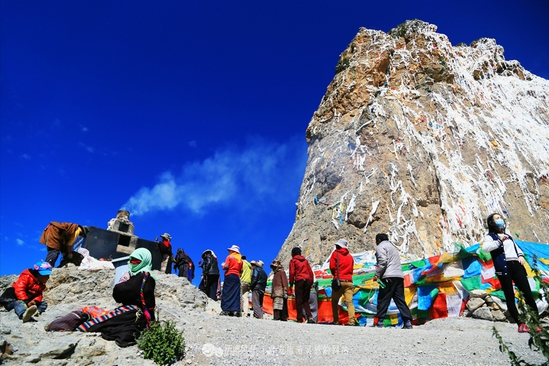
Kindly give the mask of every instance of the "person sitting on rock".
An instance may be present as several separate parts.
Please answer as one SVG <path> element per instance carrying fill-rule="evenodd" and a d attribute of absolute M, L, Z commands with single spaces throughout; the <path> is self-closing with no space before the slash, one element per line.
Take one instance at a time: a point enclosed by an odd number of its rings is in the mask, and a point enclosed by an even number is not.
<path fill-rule="evenodd" d="M 145 248 L 137 248 L 130 256 L 128 263 L 129 271 L 123 275 L 113 289 L 113 297 L 115 301 L 123 305 L 101 316 L 92 319 L 79 326 L 77 330 L 89 332 L 101 332 L 102 337 L 107 340 L 114 340 L 119 347 L 126 347 L 136 344 L 136 340 L 144 329 L 148 328 L 155 319 L 155 277 L 151 274 L 152 268 L 152 256 L 149 250 Z"/>
<path fill-rule="evenodd" d="M 40 261 L 31 268 L 24 270 L 20 275 L 16 282 L 3 293 L 0 297 L 0 303 L 9 311 L 13 309 L 17 315 L 23 322 L 27 322 L 31 320 L 33 316 L 37 316 L 44 312 L 48 306 L 47 302 L 43 299 L 43 292 L 46 288 L 46 284 L 52 272 L 52 267 L 48 262 Z"/>

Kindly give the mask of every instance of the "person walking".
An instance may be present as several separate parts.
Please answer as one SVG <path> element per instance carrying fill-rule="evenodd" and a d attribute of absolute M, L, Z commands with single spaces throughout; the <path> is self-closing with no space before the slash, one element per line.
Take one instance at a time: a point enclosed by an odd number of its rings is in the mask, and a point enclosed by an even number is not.
<path fill-rule="evenodd" d="M 170 234 L 165 233 L 160 236 L 162 240 L 158 245 L 158 247 L 162 256 L 161 261 L 160 271 L 170 275 L 171 272 L 171 263 L 173 260 L 173 255 L 171 242 L 172 238 Z"/>
<path fill-rule="evenodd" d="M 242 256 L 242 272 L 240 277 L 241 285 L 241 301 L 242 317 L 249 317 L 250 315 L 249 299 L 250 291 L 250 287 L 252 275 L 252 267 L 250 263 L 246 260 L 246 256 Z"/>
<path fill-rule="evenodd" d="M 289 263 L 289 284 L 288 295 L 292 293 L 292 288 L 295 283 L 296 320 L 299 324 L 303 322 L 303 311 L 305 311 L 308 323 L 314 323 L 314 321 L 309 304 L 311 289 L 314 279 L 314 275 L 307 259 L 301 255 L 301 249 L 298 247 L 294 247 L 291 252 L 292 258 Z"/>
<path fill-rule="evenodd" d="M 220 276 L 220 272 L 217 258 L 213 250 L 207 249 L 202 254 L 202 279 L 204 290 L 207 296 L 214 300 L 219 300 Z"/>
<path fill-rule="evenodd" d="M 43 231 L 39 241 L 47 246 L 47 253 L 45 261 L 54 267 L 59 255 L 62 254 L 62 263 L 69 263 L 73 257 L 73 252 L 72 247 L 75 241 L 79 237 L 86 237 L 89 231 L 88 227 L 79 225 L 74 223 L 52 221 Z"/>
<path fill-rule="evenodd" d="M 242 270 L 242 260 L 239 246 L 233 245 L 227 249 L 229 253 L 225 261 L 222 265 L 222 269 L 225 271 L 224 280 L 222 291 L 221 302 L 222 315 L 235 316 L 239 317 L 241 314 L 241 299 L 240 278 Z"/>
<path fill-rule="evenodd" d="M 376 273 L 372 280 L 380 282 L 380 287 L 378 293 L 377 316 L 377 327 L 383 327 L 383 322 L 392 298 L 399 311 L 405 329 L 413 329 L 411 324 L 412 316 L 408 306 L 405 301 L 404 292 L 404 278 L 399 253 L 395 246 L 390 242 L 387 234 L 380 233 L 376 235 L 376 258 L 377 264 Z"/>
<path fill-rule="evenodd" d="M 260 259 L 259 261 L 252 261 L 250 262 L 253 269 L 252 273 L 252 277 L 251 281 L 250 288 L 252 292 L 252 301 L 253 313 L 254 317 L 258 319 L 262 319 L 264 314 L 263 309 L 263 301 L 265 290 L 267 283 L 267 275 L 263 268 L 263 263 Z"/>
<path fill-rule="evenodd" d="M 174 270 L 178 269 L 178 277 L 185 277 L 191 282 L 194 277 L 194 264 L 192 260 L 188 255 L 182 248 L 178 248 L 176 254 L 174 261 Z"/>
<path fill-rule="evenodd" d="M 497 213 L 493 213 L 487 217 L 487 224 L 489 232 L 485 237 L 481 248 L 486 252 L 490 252 L 494 265 L 497 277 L 501 285 L 501 288 L 504 294 L 508 310 L 512 318 L 518 325 L 518 332 L 525 333 L 529 331 L 528 327 L 521 320 L 515 302 L 515 294 L 513 284 L 522 292 L 526 304 L 538 315 L 538 309 L 529 284 L 526 271 L 524 267 L 525 261 L 523 252 L 516 244 L 509 233 L 505 231 L 507 226 L 505 221 L 501 215 Z"/>
<path fill-rule="evenodd" d="M 348 242 L 344 239 L 339 239 L 335 244 L 335 248 L 330 257 L 329 266 L 334 279 L 339 280 L 340 287 L 336 289 L 332 287 L 332 295 L 331 300 L 332 304 L 333 324 L 338 325 L 339 323 L 339 309 L 338 304 L 341 297 L 343 294 L 349 318 L 347 325 L 353 326 L 358 324 L 355 315 L 355 310 L 353 302 L 354 286 L 352 278 L 354 265 L 354 260 L 348 249 Z"/>

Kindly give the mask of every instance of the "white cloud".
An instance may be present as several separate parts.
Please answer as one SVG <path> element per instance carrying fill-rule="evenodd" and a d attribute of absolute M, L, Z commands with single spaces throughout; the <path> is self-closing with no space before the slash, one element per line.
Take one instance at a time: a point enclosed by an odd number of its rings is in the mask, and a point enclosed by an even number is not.
<path fill-rule="evenodd" d="M 93 147 L 85 145 L 83 142 L 80 142 L 79 145 L 81 147 L 86 150 L 86 151 L 90 153 L 94 153 L 95 151 L 95 149 Z"/>
<path fill-rule="evenodd" d="M 200 162 L 189 163 L 183 166 L 180 174 L 176 176 L 171 172 L 164 172 L 159 176 L 159 180 L 153 188 L 143 187 L 122 206 L 134 215 L 142 215 L 151 211 L 171 210 L 180 207 L 201 215 L 217 204 L 254 204 L 254 202 L 275 202 L 281 195 L 298 194 L 299 182 L 302 178 L 306 161 L 306 145 L 303 139 L 294 138 L 287 144 L 278 144 L 257 137 L 242 148 L 232 147 L 218 151 L 212 156 Z"/>
<path fill-rule="evenodd" d="M 16 244 L 19 246 L 21 246 L 25 244 L 25 243 L 26 242 L 21 239 L 16 239 Z"/>

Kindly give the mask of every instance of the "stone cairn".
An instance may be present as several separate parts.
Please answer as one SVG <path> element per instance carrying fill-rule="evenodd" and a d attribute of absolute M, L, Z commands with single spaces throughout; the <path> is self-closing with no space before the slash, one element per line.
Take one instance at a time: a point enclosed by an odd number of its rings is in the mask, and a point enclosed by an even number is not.
<path fill-rule="evenodd" d="M 469 298 L 462 316 L 471 317 L 484 320 L 493 321 L 499 321 L 504 322 L 510 319 L 505 303 L 501 299 L 491 296 L 486 292 L 482 290 L 472 290 L 469 294 Z"/>

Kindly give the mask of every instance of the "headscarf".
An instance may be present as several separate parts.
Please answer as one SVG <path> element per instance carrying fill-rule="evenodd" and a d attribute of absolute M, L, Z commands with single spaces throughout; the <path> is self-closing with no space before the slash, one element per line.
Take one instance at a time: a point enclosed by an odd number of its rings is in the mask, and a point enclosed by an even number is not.
<path fill-rule="evenodd" d="M 128 262 L 129 272 L 132 277 L 142 272 L 149 272 L 153 278 L 155 278 L 152 274 L 152 256 L 149 250 L 145 248 L 139 248 L 134 250 L 130 256 L 130 258 Z M 131 261 L 132 258 L 141 260 L 141 263 L 137 264 L 132 264 Z"/>
<path fill-rule="evenodd" d="M 213 257 L 217 259 L 217 257 L 213 251 L 214 250 L 209 249 L 205 250 L 202 254 L 202 258 L 204 258 L 205 254 L 208 252 L 210 252 Z"/>
<path fill-rule="evenodd" d="M 283 267 L 280 261 L 276 260 L 273 260 L 270 266 L 274 273 L 278 272 L 279 270 L 283 269 Z"/>

